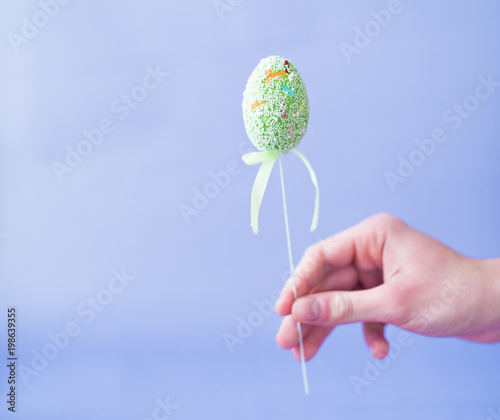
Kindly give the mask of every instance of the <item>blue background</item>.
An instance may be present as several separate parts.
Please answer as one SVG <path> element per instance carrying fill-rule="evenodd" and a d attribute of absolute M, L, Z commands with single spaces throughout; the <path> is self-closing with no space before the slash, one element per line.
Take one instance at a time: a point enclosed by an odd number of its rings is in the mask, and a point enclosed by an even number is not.
<path fill-rule="evenodd" d="M 388 1 L 237 1 L 219 17 L 211 0 L 170 1 L 74 0 L 60 9 L 39 32 L 15 51 L 8 34 L 20 34 L 24 21 L 43 9 L 37 1 L 1 1 L 0 6 L 0 144 L 0 312 L 15 304 L 18 310 L 18 363 L 30 368 L 35 354 L 51 343 L 49 335 L 62 332 L 70 322 L 76 323 L 80 330 L 37 375 L 18 375 L 18 419 L 150 419 L 159 398 L 178 405 L 168 419 L 314 418 L 319 419 L 487 419 L 500 405 L 499 345 L 478 345 L 455 339 L 433 339 L 411 334 L 411 343 L 358 395 L 349 378 L 363 375 L 365 360 L 372 361 L 359 324 L 337 327 L 308 366 L 311 394 L 304 396 L 299 362 L 274 342 L 281 318 L 274 314 L 265 317 L 251 335 L 229 351 L 222 334 L 236 334 L 239 316 L 246 321 L 255 310 L 254 301 L 264 302 L 282 284 L 288 265 L 278 172 L 273 172 L 261 211 L 259 235 L 254 236 L 249 225 L 250 193 L 257 169 L 242 165 L 241 152 L 253 150 L 246 137 L 241 112 L 242 93 L 250 73 L 262 57 L 281 54 L 296 64 L 307 86 L 312 111 L 307 133 L 299 146 L 316 170 L 322 195 L 318 230 L 309 232 L 314 192 L 304 165 L 291 154 L 284 158 L 294 259 L 297 263 L 306 247 L 381 211 L 392 213 L 462 253 L 477 258 L 499 257 L 500 91 L 493 92 L 456 131 L 443 118 L 444 112 L 473 94 L 481 76 L 500 81 L 500 4 L 496 1 L 400 1 L 402 11 L 348 62 L 340 47 L 343 42 L 353 44 L 356 27 L 363 29 L 373 18 L 369 11 L 387 9 Z M 414 140 L 427 138 L 435 128 L 442 128 L 449 138 L 392 192 L 383 176 L 386 171 L 397 173 L 400 155 L 407 158 L 416 147 Z M 103 118 L 109 118 L 116 129 L 59 183 L 52 162 L 64 163 L 68 147 L 75 148 L 84 138 L 81 130 L 95 129 Z M 149 67 L 159 67 L 169 75 L 123 121 L 110 104 L 142 83 Z M 107 288 L 113 271 L 123 269 L 135 278 L 87 324 L 78 307 Z M 237 171 L 198 214 L 183 219 L 180 207 L 193 205 L 194 196 L 213 181 L 209 173 L 223 171 L 231 160 L 237 162 Z M 2 366 L 5 360 L 6 334 L 4 320 L 0 325 Z M 389 341 L 397 341 L 399 330 L 388 327 Z M 6 394 L 6 367 L 0 379 L 2 395 Z M 1 403 L 1 417 L 6 417 L 6 403 Z"/>

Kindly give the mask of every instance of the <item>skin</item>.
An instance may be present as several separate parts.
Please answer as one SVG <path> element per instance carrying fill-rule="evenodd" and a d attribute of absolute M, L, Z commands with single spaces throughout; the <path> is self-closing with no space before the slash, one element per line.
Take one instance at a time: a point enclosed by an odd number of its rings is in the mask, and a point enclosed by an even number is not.
<path fill-rule="evenodd" d="M 477 342 L 500 342 L 500 258 L 485 260 L 473 259 L 459 254 L 438 241 L 410 227 L 396 217 L 386 214 L 377 214 L 355 226 L 309 247 L 295 271 L 295 279 L 298 299 L 294 300 L 292 279 L 288 279 L 275 306 L 276 313 L 285 317 L 276 338 L 279 345 L 285 349 L 291 349 L 295 357 L 300 360 L 299 343 L 296 322 L 301 321 L 306 361 L 312 358 L 335 326 L 348 323 L 363 322 L 365 340 L 374 357 L 381 359 L 387 356 L 390 347 L 384 336 L 384 326 L 389 323 L 406 330 L 434 337 L 457 337 Z"/>

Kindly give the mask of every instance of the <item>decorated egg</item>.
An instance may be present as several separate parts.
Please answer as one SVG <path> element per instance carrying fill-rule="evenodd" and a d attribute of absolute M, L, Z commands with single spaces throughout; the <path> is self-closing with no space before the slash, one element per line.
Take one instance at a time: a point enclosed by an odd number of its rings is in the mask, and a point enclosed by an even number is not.
<path fill-rule="evenodd" d="M 255 147 L 262 151 L 275 152 L 281 154 L 286 153 L 298 145 L 306 132 L 309 115 L 309 103 L 304 81 L 294 65 L 288 60 L 280 56 L 270 56 L 260 61 L 248 80 L 243 96 L 243 113 L 246 132 Z"/>

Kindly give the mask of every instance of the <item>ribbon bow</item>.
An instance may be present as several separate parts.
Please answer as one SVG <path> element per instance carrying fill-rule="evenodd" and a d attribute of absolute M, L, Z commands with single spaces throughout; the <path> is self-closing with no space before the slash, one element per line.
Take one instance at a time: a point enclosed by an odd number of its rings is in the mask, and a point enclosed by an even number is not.
<path fill-rule="evenodd" d="M 257 235 L 258 229 L 258 217 L 261 204 L 268 181 L 273 167 L 280 154 L 275 152 L 251 152 L 242 156 L 243 161 L 248 165 L 261 164 L 253 186 L 251 198 L 251 225 L 253 229 L 253 233 Z M 316 191 L 313 217 L 310 229 L 312 231 L 316 230 L 319 210 L 319 189 L 317 179 L 314 170 L 304 155 L 293 148 L 291 151 L 297 155 L 303 161 L 309 172 L 311 180 L 314 186 Z"/>

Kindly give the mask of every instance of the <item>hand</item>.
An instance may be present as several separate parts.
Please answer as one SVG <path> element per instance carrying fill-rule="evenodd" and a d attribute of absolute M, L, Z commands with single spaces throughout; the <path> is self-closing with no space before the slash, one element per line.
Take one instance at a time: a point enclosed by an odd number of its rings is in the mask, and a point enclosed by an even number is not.
<path fill-rule="evenodd" d="M 443 337 L 455 336 L 478 342 L 500 342 L 500 259 L 478 260 L 462 256 L 436 240 L 410 227 L 397 218 L 386 214 L 380 214 L 371 217 L 357 225 L 310 247 L 295 270 L 295 279 L 298 299 L 294 301 L 292 278 L 288 279 L 274 308 L 279 315 L 286 316 L 277 335 L 277 344 L 286 349 L 292 349 L 295 357 L 300 360 L 299 343 L 296 322 L 301 321 L 306 361 L 311 359 L 334 327 L 340 324 L 363 322 L 365 340 L 375 358 L 385 358 L 390 347 L 384 336 L 384 325 L 389 323 L 406 330 L 430 336 Z"/>

